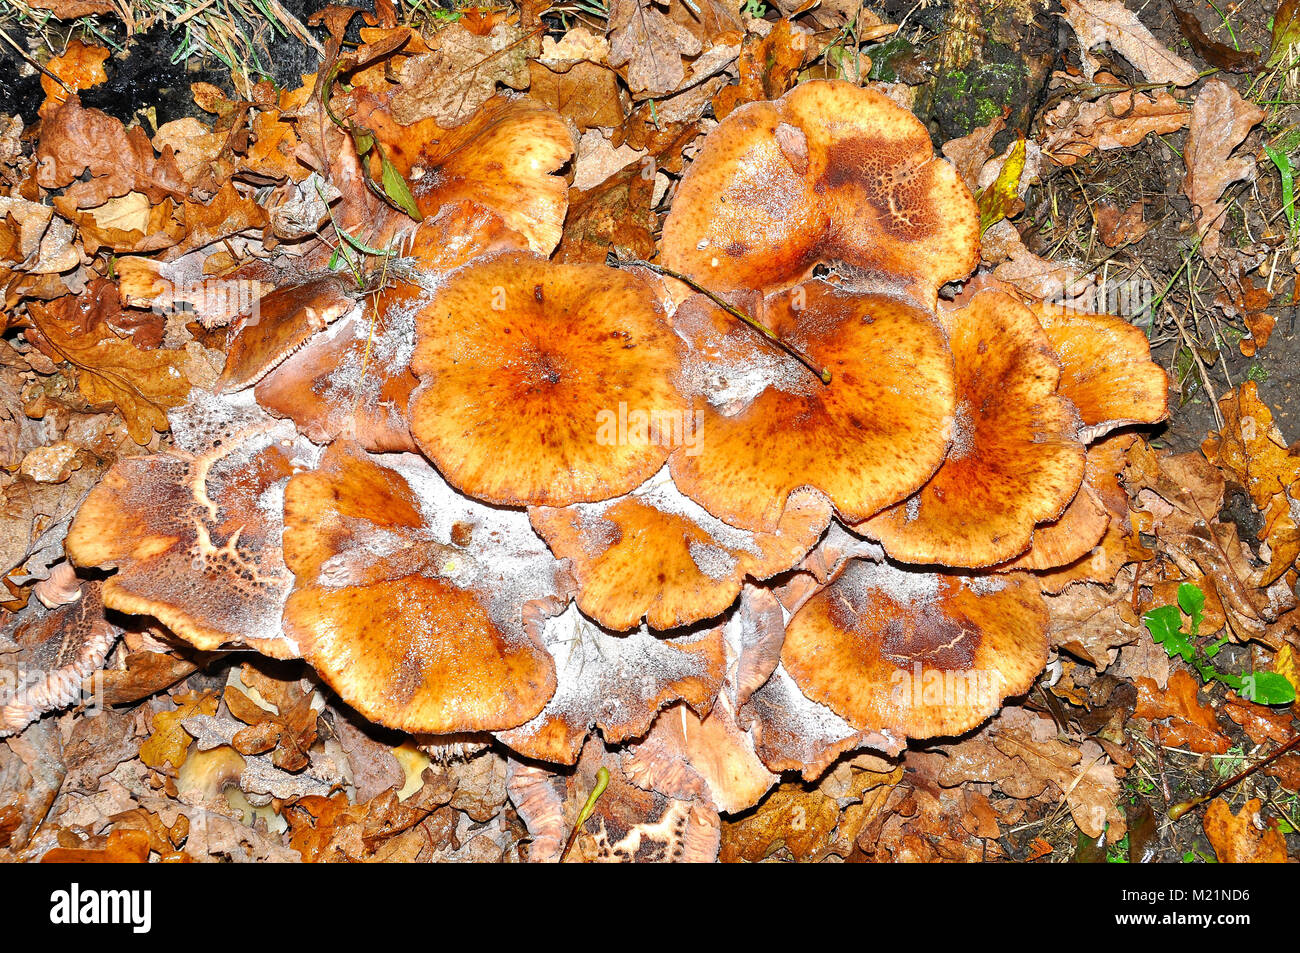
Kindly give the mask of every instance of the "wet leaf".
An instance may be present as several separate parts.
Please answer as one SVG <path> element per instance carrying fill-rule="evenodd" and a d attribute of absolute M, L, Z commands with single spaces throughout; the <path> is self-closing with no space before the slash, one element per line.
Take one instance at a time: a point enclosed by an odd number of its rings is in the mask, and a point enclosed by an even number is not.
<path fill-rule="evenodd" d="M 981 233 L 997 222 L 1014 216 L 1024 209 L 1024 203 L 1020 196 L 1019 188 L 1021 176 L 1025 165 L 1026 148 L 1024 139 L 1020 137 L 1015 144 L 993 183 L 979 195 L 980 225 Z"/>
<path fill-rule="evenodd" d="M 1286 863 L 1288 859 L 1285 840 L 1278 828 L 1276 820 L 1266 822 L 1260 817 L 1261 803 L 1260 799 L 1251 799 L 1234 815 L 1227 800 L 1219 798 L 1211 802 L 1205 812 L 1203 823 L 1206 834 L 1220 863 Z"/>
<path fill-rule="evenodd" d="M 1171 4 L 1181 32 L 1196 53 L 1213 67 L 1230 72 L 1255 72 L 1261 67 L 1261 59 L 1258 53 L 1239 50 L 1225 44 L 1213 40 L 1207 36 L 1195 14 L 1184 10 L 1177 3 Z"/>

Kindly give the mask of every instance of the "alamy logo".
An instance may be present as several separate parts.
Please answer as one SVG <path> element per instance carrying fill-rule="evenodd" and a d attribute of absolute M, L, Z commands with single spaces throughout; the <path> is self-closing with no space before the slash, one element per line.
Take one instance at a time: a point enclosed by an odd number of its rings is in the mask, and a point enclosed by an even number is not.
<path fill-rule="evenodd" d="M 68 890 L 56 890 L 51 895 L 50 922 L 57 925 L 102 924 L 129 924 L 136 934 L 148 933 L 151 928 L 151 890 L 83 890 L 74 881 Z"/>

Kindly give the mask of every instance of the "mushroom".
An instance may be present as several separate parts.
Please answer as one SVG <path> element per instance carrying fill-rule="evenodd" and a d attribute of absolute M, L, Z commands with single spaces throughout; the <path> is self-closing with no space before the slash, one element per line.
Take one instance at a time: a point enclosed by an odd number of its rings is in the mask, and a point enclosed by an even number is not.
<path fill-rule="evenodd" d="M 1070 400 L 1078 409 L 1083 425 L 1079 433 L 1079 440 L 1089 444 L 1118 427 L 1134 424 L 1154 424 L 1168 417 L 1168 378 L 1164 369 L 1150 359 L 1150 344 L 1144 332 L 1120 317 L 1076 311 L 1037 301 L 1030 306 L 1039 320 L 1060 363 L 1061 371 L 1058 393 Z"/>
<path fill-rule="evenodd" d="M 1057 519 L 1076 495 L 1084 474 L 1085 448 L 1076 437 L 1079 419 L 1072 405 L 1056 393 L 1060 367 L 1034 315 L 1012 297 L 999 292 L 981 292 L 965 308 L 941 314 L 956 361 L 957 407 L 952 446 L 941 468 L 916 495 L 859 525 L 856 529 L 881 542 L 891 558 L 908 563 L 935 563 L 955 567 L 987 567 L 1013 558 L 1028 549 L 1035 524 Z"/>
<path fill-rule="evenodd" d="M 296 475 L 285 489 L 284 522 L 285 561 L 297 580 L 284 609 L 284 631 L 299 642 L 304 657 L 343 700 L 372 722 L 407 731 L 438 734 L 511 728 L 535 717 L 556 690 L 555 667 L 539 636 L 541 618 L 562 608 L 568 596 L 563 570 L 531 528 L 524 513 L 483 506 L 458 494 L 422 459 L 411 454 L 376 458 L 339 441 L 326 450 L 318 469 Z"/>
<path fill-rule="evenodd" d="M 0 737 L 20 732 L 44 713 L 72 705 L 81 698 L 83 681 L 100 668 L 122 631 L 105 617 L 100 582 L 92 581 L 82 584 L 77 599 L 48 609 L 31 603 L 27 614 L 11 618 L 12 639 L 17 651 L 0 653 Z"/>
<path fill-rule="evenodd" d="M 979 211 L 953 165 L 935 156 L 929 135 L 921 121 L 878 91 L 839 81 L 811 81 L 800 85 L 775 102 L 756 102 L 737 109 L 712 131 L 680 183 L 663 230 L 662 261 L 667 267 L 683 272 L 713 290 L 786 288 L 805 279 L 820 262 L 834 262 L 863 288 L 909 293 L 925 307 L 933 307 L 939 286 L 969 274 L 979 262 Z"/>
<path fill-rule="evenodd" d="M 256 400 L 274 414 L 293 419 L 302 433 L 319 444 L 342 438 L 353 440 L 369 451 L 417 451 L 406 420 L 406 409 L 417 382 L 409 367 L 415 344 L 415 313 L 427 303 L 441 275 L 489 252 L 526 247 L 523 238 L 506 228 L 498 215 L 472 203 L 458 203 L 436 218 L 423 220 L 406 241 L 407 256 L 391 266 L 400 276 L 391 278 L 386 286 L 365 297 L 363 309 L 327 328 L 257 384 Z M 419 263 L 416 268 L 407 267 L 407 257 Z"/>
<path fill-rule="evenodd" d="M 601 500 L 627 492 L 660 470 L 672 447 L 662 428 L 680 428 L 687 405 L 673 383 L 679 361 L 677 341 L 648 287 L 635 276 L 596 265 L 555 265 L 526 254 L 514 253 L 478 261 L 453 275 L 416 319 L 418 340 L 411 367 L 421 380 L 409 406 L 410 427 L 420 447 L 454 487 L 490 503 L 558 506 Z M 634 418 L 646 425 L 620 428 L 617 422 Z"/>
<path fill-rule="evenodd" d="M 324 329 L 353 308 L 355 301 L 344 279 L 336 275 L 327 275 L 296 284 L 277 287 L 256 300 L 231 326 L 226 362 L 217 384 L 218 392 L 229 393 L 242 390 L 254 384 Z"/>
<path fill-rule="evenodd" d="M 880 732 L 896 738 L 925 738 L 956 735 L 969 730 L 997 712 L 1004 698 L 1026 692 L 1046 663 L 1048 613 L 1038 588 L 1026 575 L 975 576 L 909 571 L 890 563 L 854 559 L 845 564 L 836 579 L 804 605 L 788 623 L 782 654 L 783 664 L 804 696 L 828 707 L 858 730 Z"/>
<path fill-rule="evenodd" d="M 769 298 L 765 317 L 774 334 L 832 372 L 829 387 L 799 361 L 770 346 L 754 329 L 738 322 L 702 295 L 686 300 L 674 316 L 675 327 L 691 346 L 683 367 L 684 389 L 690 394 L 697 424 L 694 446 L 675 449 L 670 468 L 677 488 L 734 527 L 776 533 L 793 493 L 805 487 L 823 492 L 843 518 L 857 522 L 914 493 L 944 461 L 955 404 L 953 357 L 934 317 L 897 298 L 879 295 L 851 295 L 817 280 Z"/>
<path fill-rule="evenodd" d="M 117 462 L 88 496 L 74 520 L 65 544 L 69 558 L 80 567 L 118 568 L 103 584 L 104 605 L 125 613 L 153 616 L 185 640 L 201 650 L 245 646 L 276 658 L 297 657 L 297 649 L 281 635 L 280 612 L 292 582 L 281 553 L 281 508 L 285 484 L 297 467 L 313 463 L 317 451 L 296 436 L 291 425 L 265 416 L 246 396 L 236 403 L 194 390 L 190 404 L 170 415 L 177 448 L 154 455 L 128 458 Z"/>
<path fill-rule="evenodd" d="M 796 493 L 783 513 L 776 533 L 749 532 L 724 523 L 677 491 L 666 468 L 646 483 L 619 499 L 560 508 L 538 507 L 529 510 L 533 525 L 559 557 L 568 559 L 579 587 L 578 604 L 584 613 L 610 629 L 625 630 L 637 626 L 643 617 L 653 629 L 670 629 L 716 617 L 733 604 L 746 578 L 763 580 L 791 568 L 809 551 L 830 521 L 830 507 L 820 494 Z"/>
<path fill-rule="evenodd" d="M 554 695 L 537 716 L 519 727 L 497 733 L 495 737 L 522 755 L 555 763 L 574 764 L 592 727 L 598 727 L 606 743 L 616 744 L 645 734 L 662 706 L 681 700 L 698 712 L 707 713 L 715 700 L 724 674 L 725 656 L 721 628 L 687 632 L 672 638 L 657 637 L 644 627 L 623 636 L 599 628 L 572 607 L 547 621 L 541 638 L 556 662 L 557 687 Z"/>

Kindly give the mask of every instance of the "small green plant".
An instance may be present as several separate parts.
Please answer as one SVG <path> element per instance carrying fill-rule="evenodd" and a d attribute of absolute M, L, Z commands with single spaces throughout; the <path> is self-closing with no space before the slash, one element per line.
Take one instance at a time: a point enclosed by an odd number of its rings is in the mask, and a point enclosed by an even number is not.
<path fill-rule="evenodd" d="M 1267 705 L 1287 704 L 1295 700 L 1295 690 L 1283 675 L 1271 672 L 1252 672 L 1239 676 L 1224 672 L 1217 668 L 1213 661 L 1228 641 L 1227 635 L 1210 643 L 1198 643 L 1204 611 L 1205 595 L 1197 585 L 1185 583 L 1179 586 L 1176 605 L 1161 606 L 1143 615 L 1143 622 L 1155 642 L 1163 647 L 1170 658 L 1180 657 L 1199 672 L 1204 682 L 1217 681 L 1226 685 L 1246 700 Z M 1186 614 L 1190 621 L 1189 631 L 1183 631 L 1181 614 Z"/>
<path fill-rule="evenodd" d="M 1107 863 L 1129 863 L 1129 835 L 1126 833 L 1121 839 L 1107 849 L 1106 860 Z"/>
<path fill-rule="evenodd" d="M 1297 217 L 1295 202 L 1294 172 L 1289 158 L 1286 152 L 1269 145 L 1265 145 L 1264 150 L 1279 172 L 1282 191 L 1283 210 L 1288 226 L 1288 233 L 1293 236 L 1296 234 Z"/>
<path fill-rule="evenodd" d="M 1270 376 L 1268 370 L 1263 365 L 1258 362 L 1252 362 L 1246 373 L 1247 379 L 1259 383 L 1264 383 L 1268 381 Z"/>

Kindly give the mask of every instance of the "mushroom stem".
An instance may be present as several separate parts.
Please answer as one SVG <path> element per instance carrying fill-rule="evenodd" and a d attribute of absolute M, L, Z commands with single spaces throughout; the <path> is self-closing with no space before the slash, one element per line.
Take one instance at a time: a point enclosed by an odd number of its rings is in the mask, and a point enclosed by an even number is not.
<path fill-rule="evenodd" d="M 706 296 L 715 304 L 734 317 L 744 322 L 759 332 L 769 341 L 797 360 L 807 368 L 825 385 L 831 384 L 831 372 L 829 368 L 819 368 L 811 358 L 794 346 L 780 339 L 772 330 L 727 302 L 718 295 L 686 275 L 647 261 L 638 259 L 620 259 L 611 254 L 608 259 L 616 267 L 638 266 L 646 268 L 658 274 L 673 278 L 686 284 L 693 290 Z"/>
<path fill-rule="evenodd" d="M 603 766 L 597 771 L 596 782 L 581 811 L 559 857 L 557 862 L 562 863 L 572 847 L 579 831 L 594 809 L 595 804 L 608 785 L 610 778 L 609 770 Z"/>
<path fill-rule="evenodd" d="M 1266 758 L 1246 768 L 1232 777 L 1219 784 L 1206 793 L 1191 800 L 1178 803 L 1169 808 L 1168 816 L 1171 821 L 1177 821 L 1190 811 L 1212 799 L 1237 784 L 1249 775 L 1266 766 L 1300 745 L 1300 734 L 1297 734 Z"/>

